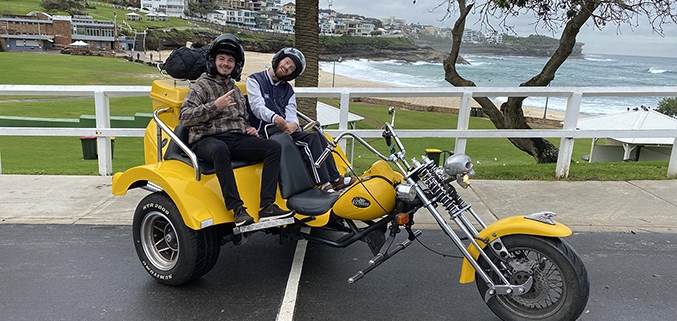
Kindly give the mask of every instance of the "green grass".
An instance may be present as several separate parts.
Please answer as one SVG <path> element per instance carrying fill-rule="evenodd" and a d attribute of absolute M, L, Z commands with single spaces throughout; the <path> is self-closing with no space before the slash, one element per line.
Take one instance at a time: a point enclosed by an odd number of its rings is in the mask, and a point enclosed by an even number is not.
<path fill-rule="evenodd" d="M 0 52 L 0 59 L 5 67 L 0 74 L 0 84 L 85 85 L 120 85 L 149 86 L 153 79 L 161 78 L 155 68 L 121 59 L 92 56 L 72 56 L 68 55 L 7 52 Z M 98 163 L 94 160 L 82 160 L 82 151 L 81 142 L 78 137 L 24 137 L 0 136 L 0 159 L 3 173 L 18 174 L 73 174 L 94 175 L 98 174 Z M 57 97 L 53 99 L 43 96 L 25 96 L 0 96 L 0 115 L 31 117 L 60 118 L 77 118 L 84 114 L 95 115 L 93 98 L 67 97 Z M 115 142 L 113 171 L 121 171 L 143 163 L 143 138 L 118 137 Z M 111 116 L 132 116 L 138 112 L 152 112 L 150 97 L 133 97 L 111 98 Z"/>
<path fill-rule="evenodd" d="M 114 12 L 117 12 L 117 21 L 121 26 L 126 14 L 133 11 L 122 9 L 115 9 L 102 2 L 89 1 L 90 5 L 94 5 L 95 9 L 86 9 L 89 15 L 98 20 L 114 20 Z M 45 11 L 40 6 L 41 0 L 16 0 L 10 1 L 4 0 L 0 0 L 0 12 L 11 9 L 11 14 L 18 15 L 25 15 L 32 11 Z M 168 21 L 128 21 L 129 25 L 141 32 L 147 28 L 168 28 L 187 27 L 191 25 L 185 20 L 174 17 L 169 17 Z M 52 14 L 65 15 L 70 15 L 65 12 L 57 12 Z M 146 16 L 142 13 L 142 17 Z"/>
<path fill-rule="evenodd" d="M 152 80 L 161 77 L 156 68 L 138 63 L 129 62 L 125 59 L 119 58 L 109 58 L 97 56 L 82 56 L 53 53 L 40 54 L 36 53 L 8 52 L 0 52 L 0 60 L 5 66 L 0 74 L 0 84 L 24 84 L 47 85 L 112 85 L 149 86 Z"/>
<path fill-rule="evenodd" d="M 148 85 L 159 76 L 154 68 L 120 59 L 86 56 L 74 56 L 55 54 L 11 53 L 0 53 L 0 59 L 5 67 L 0 74 L 0 84 L 123 85 Z M 82 146 L 78 137 L 22 137 L 0 136 L 0 159 L 3 174 L 67 174 L 98 175 L 98 164 L 94 160 L 82 160 Z M 479 179 L 554 180 L 555 164 L 535 164 L 532 157 L 518 150 L 506 139 L 468 139 L 466 153 L 473 159 Z M 668 162 L 606 163 L 587 163 L 580 160 L 582 155 L 589 154 L 591 139 L 576 139 L 568 180 L 607 180 L 666 179 Z M 0 115 L 57 118 L 77 118 L 83 114 L 94 115 L 94 102 L 92 98 L 58 98 L 50 100 L 43 96 L 32 99 L 26 96 L 18 97 L 0 96 Z M 455 129 L 458 115 L 452 114 L 403 110 L 396 110 L 395 129 Z M 113 171 L 121 171 L 143 163 L 143 138 L 118 137 L 115 142 Z M 350 111 L 366 118 L 356 124 L 359 129 L 380 129 L 383 123 L 391 121 L 391 116 L 387 114 L 387 106 L 377 106 L 351 102 Z M 116 116 L 131 116 L 138 112 L 150 113 L 152 108 L 150 97 L 111 98 L 111 115 Z M 425 155 L 425 148 L 454 149 L 455 139 L 431 138 L 403 139 L 407 152 L 408 159 Z M 356 143 L 354 165 L 359 174 L 376 161 L 376 157 Z M 471 117 L 469 129 L 491 129 L 495 128 L 488 119 Z M 382 139 L 368 139 L 382 153 L 387 155 L 388 149 Z M 328 103 L 338 107 L 338 101 L 322 99 Z M 555 145 L 559 145 L 559 139 L 550 139 Z M 23 101 L 8 101 L 21 97 Z"/>
<path fill-rule="evenodd" d="M 39 174 L 62 175 L 98 175 L 98 160 L 83 160 L 82 144 L 78 137 L 28 137 L 0 136 L 0 158 L 2 166 L 2 174 Z M 113 172 L 123 171 L 131 167 L 144 164 L 143 138 L 117 137 L 115 141 L 113 160 Z"/>

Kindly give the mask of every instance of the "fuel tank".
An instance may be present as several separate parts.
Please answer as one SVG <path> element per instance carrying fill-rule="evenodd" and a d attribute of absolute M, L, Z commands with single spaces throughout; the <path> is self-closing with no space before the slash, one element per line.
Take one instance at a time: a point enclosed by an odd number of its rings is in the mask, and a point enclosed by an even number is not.
<path fill-rule="evenodd" d="M 393 211 L 396 203 L 396 195 L 394 187 L 396 184 L 400 183 L 402 176 L 395 172 L 383 161 L 378 161 L 368 170 L 361 176 L 359 181 L 348 188 L 339 198 L 334 205 L 333 210 L 334 214 L 345 219 L 366 221 L 378 218 Z"/>

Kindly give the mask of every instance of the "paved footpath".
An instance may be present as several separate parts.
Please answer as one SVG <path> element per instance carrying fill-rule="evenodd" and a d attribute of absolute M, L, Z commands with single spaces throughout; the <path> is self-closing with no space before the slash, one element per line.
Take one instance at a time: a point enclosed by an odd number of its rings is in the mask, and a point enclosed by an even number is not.
<path fill-rule="evenodd" d="M 605 231 L 666 232 L 677 233 L 677 180 L 653 181 L 612 181 L 608 182 L 592 181 L 579 182 L 557 181 L 513 181 L 473 180 L 471 188 L 458 190 L 461 195 L 487 223 L 508 216 L 525 214 L 547 210 L 557 213 L 556 220 L 568 225 L 572 230 L 584 232 Z M 0 175 L 0 224 L 63 224 L 130 225 L 135 207 L 148 192 L 141 189 L 130 190 L 125 198 L 111 195 L 111 177 L 91 176 L 14 175 Z M 416 219 L 418 228 L 437 228 L 429 215 L 418 215 Z"/>

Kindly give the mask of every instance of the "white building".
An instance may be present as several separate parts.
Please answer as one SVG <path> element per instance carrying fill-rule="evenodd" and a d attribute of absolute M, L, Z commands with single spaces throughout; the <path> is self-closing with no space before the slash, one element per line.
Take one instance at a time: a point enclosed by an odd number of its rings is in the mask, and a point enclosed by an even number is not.
<path fill-rule="evenodd" d="M 141 0 L 141 8 L 148 8 L 151 12 L 162 13 L 166 14 L 171 17 L 184 17 L 184 12 L 188 7 L 188 0 Z"/>

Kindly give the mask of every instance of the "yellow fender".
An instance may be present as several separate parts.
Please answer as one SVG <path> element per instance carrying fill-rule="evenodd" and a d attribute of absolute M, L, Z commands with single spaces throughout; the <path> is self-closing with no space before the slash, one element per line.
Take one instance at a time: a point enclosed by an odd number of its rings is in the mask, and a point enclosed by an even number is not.
<path fill-rule="evenodd" d="M 566 226 L 557 222 L 553 225 L 548 224 L 525 218 L 524 216 L 513 216 L 498 220 L 479 232 L 478 239 L 487 239 L 489 243 L 500 237 L 517 234 L 542 236 L 551 237 L 565 237 L 571 235 L 572 231 Z M 463 284 L 475 281 L 475 270 L 468 260 L 464 258 L 461 269 L 460 278 L 459 282 Z M 479 250 L 471 243 L 467 249 L 474 259 L 477 260 L 479 256 Z M 478 244 L 483 248 L 488 244 L 478 240 Z"/>
<path fill-rule="evenodd" d="M 181 214 L 186 225 L 193 230 L 198 230 L 212 225 L 234 221 L 232 211 L 227 211 L 225 207 L 218 182 L 214 175 L 203 175 L 200 181 L 195 181 L 194 170 L 190 167 L 178 161 L 168 161 L 157 164 L 151 164 L 134 167 L 122 173 L 117 173 L 113 176 L 112 193 L 119 196 L 124 196 L 129 188 L 133 184 L 139 181 L 148 181 L 157 185 L 170 196 Z M 258 201 L 253 208 L 259 209 Z M 252 180 L 253 183 L 260 180 Z"/>

